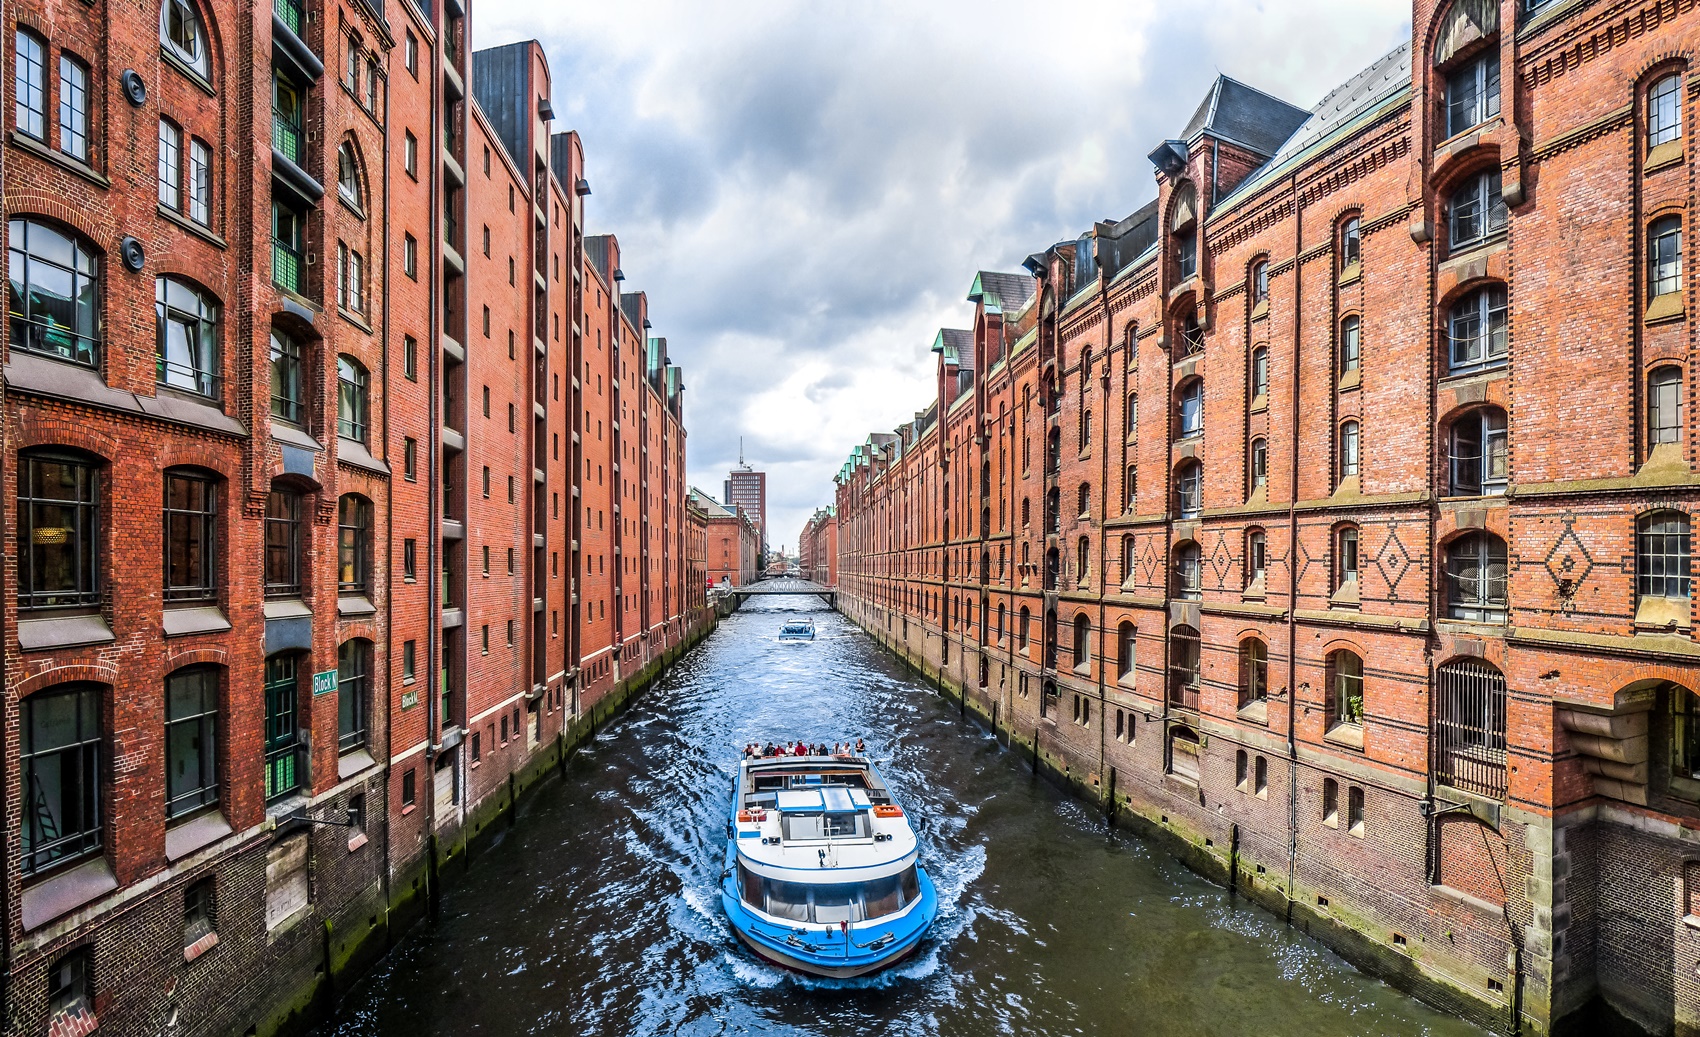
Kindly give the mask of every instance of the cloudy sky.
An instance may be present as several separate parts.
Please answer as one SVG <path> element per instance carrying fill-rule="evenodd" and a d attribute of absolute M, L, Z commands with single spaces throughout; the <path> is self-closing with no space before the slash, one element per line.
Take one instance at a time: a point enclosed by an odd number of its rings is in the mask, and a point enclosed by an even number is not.
<path fill-rule="evenodd" d="M 537 37 L 551 59 L 557 128 L 576 128 L 585 142 L 589 181 L 588 231 L 618 234 L 627 289 L 648 291 L 652 321 L 684 371 L 690 481 L 717 497 L 742 440 L 750 463 L 768 472 L 770 542 L 791 548 L 813 508 L 832 501 L 834 475 L 855 442 L 907 420 L 930 400 L 935 362 L 928 350 L 938 328 L 968 325 L 967 291 L 978 269 L 1018 270 L 1023 257 L 1106 219 L 1122 218 L 1155 195 L 1147 151 L 1180 130 L 1218 71 L 1305 107 L 1409 36 L 1410 0 L 1124 0 L 1100 3 L 915 0 L 719 2 L 480 0 L 473 14 L 476 48 Z"/>

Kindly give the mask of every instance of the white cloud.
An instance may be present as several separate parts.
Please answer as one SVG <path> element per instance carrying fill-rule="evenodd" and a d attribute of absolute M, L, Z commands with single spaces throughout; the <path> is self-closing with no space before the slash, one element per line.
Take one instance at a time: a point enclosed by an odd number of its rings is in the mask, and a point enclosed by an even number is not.
<path fill-rule="evenodd" d="M 1305 107 L 1408 35 L 1409 4 L 1387 0 L 1176 0 L 1168 3 L 822 2 L 538 4 L 529 0 L 485 0 L 476 10 L 476 47 L 537 37 L 550 58 L 559 127 L 579 130 L 587 152 L 590 230 L 619 235 L 627 288 L 648 291 L 652 321 L 685 371 L 690 478 L 716 494 L 744 436 L 749 461 L 768 472 L 771 540 L 790 545 L 814 507 L 831 501 L 832 478 L 850 448 L 872 430 L 888 430 L 928 403 L 935 373 L 928 349 L 937 328 L 967 323 L 964 295 L 976 269 L 1017 269 L 1022 257 L 1103 219 L 1124 217 L 1154 193 L 1146 151 L 1182 127 L 1218 70 Z"/>

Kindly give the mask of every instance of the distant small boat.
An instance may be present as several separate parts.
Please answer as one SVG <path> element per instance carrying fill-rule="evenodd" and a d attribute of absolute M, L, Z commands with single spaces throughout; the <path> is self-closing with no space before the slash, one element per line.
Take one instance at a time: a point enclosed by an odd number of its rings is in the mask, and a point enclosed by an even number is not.
<path fill-rule="evenodd" d="M 810 756 L 745 759 L 739 764 L 721 893 L 723 907 L 736 935 L 760 956 L 788 968 L 827 978 L 851 978 L 882 970 L 914 952 L 939 911 L 935 886 L 918 863 L 918 840 L 902 809 L 894 801 L 879 774 L 864 757 Z"/>
<path fill-rule="evenodd" d="M 782 626 L 779 635 L 781 641 L 806 640 L 811 641 L 815 639 L 815 627 L 812 620 L 791 620 Z"/>

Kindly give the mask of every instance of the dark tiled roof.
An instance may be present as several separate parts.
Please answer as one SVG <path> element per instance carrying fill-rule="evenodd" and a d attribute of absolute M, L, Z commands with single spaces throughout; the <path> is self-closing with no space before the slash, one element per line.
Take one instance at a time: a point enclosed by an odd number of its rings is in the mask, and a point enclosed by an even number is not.
<path fill-rule="evenodd" d="M 933 352 L 942 354 L 946 363 L 971 370 L 974 362 L 974 344 L 972 331 L 960 329 L 941 329 L 932 348 Z"/>
<path fill-rule="evenodd" d="M 1220 74 L 1182 133 L 1182 139 L 1189 140 L 1197 133 L 1207 131 L 1219 137 L 1239 143 L 1262 155 L 1273 155 L 1295 130 L 1309 117 L 1309 113 L 1280 99 Z"/>
<path fill-rule="evenodd" d="M 988 271 L 979 271 L 976 276 L 974 286 L 970 289 L 969 301 L 974 301 L 983 295 L 995 297 L 996 303 L 1006 312 L 1012 313 L 1026 304 L 1035 292 L 1035 281 L 1030 275 Z"/>
<path fill-rule="evenodd" d="M 1291 166 L 1310 149 L 1351 128 L 1361 119 L 1408 92 L 1411 84 L 1411 44 L 1407 40 L 1324 97 L 1309 114 L 1307 118 L 1272 154 L 1271 160 L 1245 180 L 1228 197 L 1242 195 L 1266 182 L 1270 176 Z M 1215 210 L 1222 211 L 1224 205 L 1220 201 Z"/>
<path fill-rule="evenodd" d="M 634 327 L 642 331 L 642 314 L 640 304 L 640 293 L 621 293 L 619 298 L 621 310 Z"/>

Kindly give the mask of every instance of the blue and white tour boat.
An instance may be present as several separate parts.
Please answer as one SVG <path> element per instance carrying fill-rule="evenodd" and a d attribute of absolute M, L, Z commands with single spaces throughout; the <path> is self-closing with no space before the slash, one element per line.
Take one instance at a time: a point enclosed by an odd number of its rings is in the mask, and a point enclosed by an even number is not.
<path fill-rule="evenodd" d="M 798 640 L 814 640 L 816 633 L 815 626 L 812 620 L 806 619 L 794 619 L 783 624 L 779 634 L 779 640 L 783 641 Z"/>
<path fill-rule="evenodd" d="M 723 907 L 738 937 L 760 956 L 787 968 L 827 978 L 855 978 L 887 967 L 914 951 L 939 911 L 935 885 L 919 865 L 917 836 L 874 767 L 862 756 L 809 756 L 746 757 L 739 765 L 722 888 Z"/>

